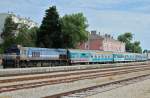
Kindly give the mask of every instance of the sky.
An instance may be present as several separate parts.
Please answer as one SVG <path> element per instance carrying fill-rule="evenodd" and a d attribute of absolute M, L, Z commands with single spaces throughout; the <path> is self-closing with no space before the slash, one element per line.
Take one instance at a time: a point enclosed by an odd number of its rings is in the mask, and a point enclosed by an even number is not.
<path fill-rule="evenodd" d="M 82 12 L 87 19 L 89 25 L 88 29 L 89 31 L 94 30 L 96 30 L 102 34 L 108 33 L 115 37 L 126 32 L 132 32 L 134 35 L 134 40 L 137 40 L 141 42 L 141 45 L 143 49 L 150 49 L 150 0 L 0 0 L 0 13 L 3 13 L 12 12 L 23 17 L 28 17 L 38 23 L 41 24 L 42 19 L 45 14 L 45 10 L 49 8 L 50 6 L 55 5 L 61 17 L 66 14 L 70 14 L 75 13 Z"/>

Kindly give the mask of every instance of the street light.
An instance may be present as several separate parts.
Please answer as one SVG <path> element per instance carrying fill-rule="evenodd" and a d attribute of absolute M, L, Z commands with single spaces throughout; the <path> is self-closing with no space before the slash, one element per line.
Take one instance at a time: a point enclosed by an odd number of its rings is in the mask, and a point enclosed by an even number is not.
<path fill-rule="evenodd" d="M 134 46 L 133 49 L 134 54 L 135 52 L 135 34 L 132 34 Z"/>

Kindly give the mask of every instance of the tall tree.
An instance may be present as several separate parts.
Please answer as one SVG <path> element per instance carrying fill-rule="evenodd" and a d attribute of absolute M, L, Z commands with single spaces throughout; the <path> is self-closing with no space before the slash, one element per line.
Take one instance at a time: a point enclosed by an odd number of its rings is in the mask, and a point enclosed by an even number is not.
<path fill-rule="evenodd" d="M 62 29 L 64 42 L 64 47 L 69 48 L 75 48 L 78 44 L 83 42 L 87 40 L 88 38 L 88 31 L 87 33 L 86 29 L 88 26 L 86 17 L 84 17 L 82 13 L 78 13 L 76 14 L 66 15 L 63 17 L 62 17 L 61 21 L 62 25 Z"/>
<path fill-rule="evenodd" d="M 14 36 L 14 32 L 12 31 L 15 31 L 17 28 L 18 24 L 14 23 L 11 16 L 8 16 L 5 20 L 3 32 L 2 31 L 1 37 L 4 39 L 8 37 L 10 37 Z"/>
<path fill-rule="evenodd" d="M 37 46 L 41 47 L 52 48 L 61 48 L 63 44 L 61 43 L 63 42 L 61 28 L 60 20 L 59 15 L 57 11 L 55 6 L 54 6 L 50 7 L 50 8 L 46 10 L 46 14 L 44 18 L 43 19 L 42 23 L 37 34 Z"/>
<path fill-rule="evenodd" d="M 14 23 L 11 16 L 8 16 L 5 21 L 4 26 L 3 32 L 2 32 L 1 36 L 3 40 L 3 44 L 1 45 L 3 49 L 2 50 L 6 49 L 6 48 L 15 43 L 15 33 L 14 32 L 16 31 L 18 24 Z"/>
<path fill-rule="evenodd" d="M 140 42 L 138 41 L 136 41 L 132 43 L 132 40 L 133 36 L 131 32 L 127 32 L 123 34 L 118 36 L 118 40 L 125 43 L 126 51 L 128 52 L 141 53 L 142 51 L 142 47 L 141 49 Z"/>

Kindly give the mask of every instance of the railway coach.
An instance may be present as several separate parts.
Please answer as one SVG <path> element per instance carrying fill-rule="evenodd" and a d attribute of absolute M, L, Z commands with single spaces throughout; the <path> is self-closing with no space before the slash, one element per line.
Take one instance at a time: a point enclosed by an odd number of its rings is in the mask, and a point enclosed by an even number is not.
<path fill-rule="evenodd" d="M 91 56 L 90 57 L 90 63 L 112 63 L 113 61 L 113 52 L 109 51 L 103 51 L 94 50 L 90 51 Z"/>
<path fill-rule="evenodd" d="M 67 53 L 69 62 L 72 66 L 72 64 L 88 64 L 90 62 L 90 58 L 91 54 L 88 50 L 84 50 L 74 49 L 68 49 L 68 55 Z"/>
<path fill-rule="evenodd" d="M 113 57 L 112 52 L 108 51 L 104 51 L 92 50 L 86 50 L 72 49 L 68 49 L 68 57 L 70 64 L 89 64 L 104 63 L 112 63 L 113 61 Z"/>
<path fill-rule="evenodd" d="M 114 62 L 131 62 L 136 61 L 136 57 L 135 59 L 136 56 L 135 53 L 124 53 L 118 52 L 114 52 L 113 54 Z"/>

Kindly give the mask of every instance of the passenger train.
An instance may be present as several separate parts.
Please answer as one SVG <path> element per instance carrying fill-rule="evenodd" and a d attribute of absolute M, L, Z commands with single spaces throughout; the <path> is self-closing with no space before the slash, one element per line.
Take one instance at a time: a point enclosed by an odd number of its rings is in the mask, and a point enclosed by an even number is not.
<path fill-rule="evenodd" d="M 9 48 L 5 51 L 5 55 L 3 57 L 3 62 L 4 68 L 13 67 L 11 68 L 29 67 L 35 67 L 57 66 L 71 65 L 78 64 L 90 64 L 103 63 L 107 63 L 124 62 L 130 62 L 145 61 L 149 58 L 146 57 L 148 56 L 144 54 L 132 53 L 128 53 L 114 52 L 108 51 L 90 50 L 71 49 L 55 49 L 43 48 L 27 47 L 23 47 L 19 45 L 15 45 Z"/>

